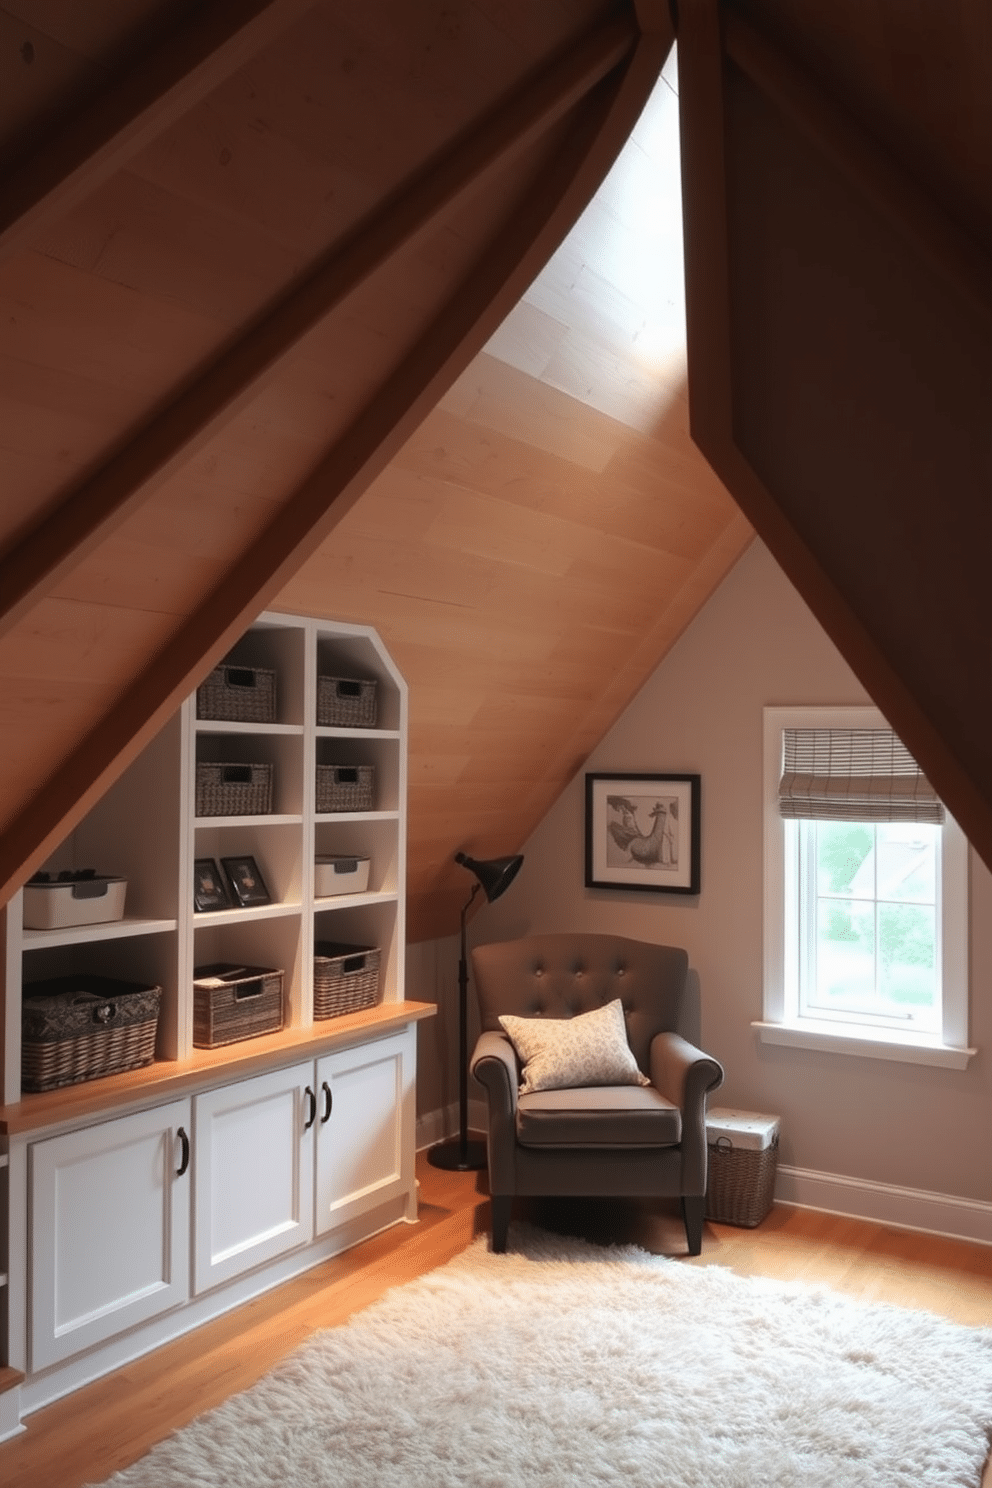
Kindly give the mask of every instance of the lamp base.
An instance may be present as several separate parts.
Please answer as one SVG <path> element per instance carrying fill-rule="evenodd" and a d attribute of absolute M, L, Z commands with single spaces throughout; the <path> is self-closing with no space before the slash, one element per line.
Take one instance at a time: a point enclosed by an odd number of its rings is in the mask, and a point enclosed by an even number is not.
<path fill-rule="evenodd" d="M 487 1168 L 487 1154 L 485 1142 L 469 1140 L 463 1144 L 459 1137 L 435 1145 L 427 1153 L 428 1162 L 434 1167 L 450 1171 L 476 1171 Z"/>

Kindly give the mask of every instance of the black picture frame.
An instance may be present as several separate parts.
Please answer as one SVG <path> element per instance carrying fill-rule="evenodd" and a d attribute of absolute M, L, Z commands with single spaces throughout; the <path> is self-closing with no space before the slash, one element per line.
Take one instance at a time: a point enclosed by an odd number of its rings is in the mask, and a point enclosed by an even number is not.
<path fill-rule="evenodd" d="M 585 774 L 585 887 L 694 895 L 700 894 L 701 778 L 699 774 L 609 772 Z"/>
<path fill-rule="evenodd" d="M 223 857 L 221 861 L 228 879 L 233 898 L 238 906 L 246 907 L 271 904 L 271 898 L 263 878 L 253 857 L 248 855 Z"/>
<path fill-rule="evenodd" d="M 231 908 L 231 903 L 224 876 L 219 869 L 215 860 L 211 858 L 201 858 L 194 861 L 194 912 L 206 912 Z"/>

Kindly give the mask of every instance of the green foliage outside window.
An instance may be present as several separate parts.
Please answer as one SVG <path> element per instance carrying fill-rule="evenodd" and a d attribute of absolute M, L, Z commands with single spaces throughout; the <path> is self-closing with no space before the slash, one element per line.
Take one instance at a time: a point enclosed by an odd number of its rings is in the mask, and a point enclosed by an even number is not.
<path fill-rule="evenodd" d="M 818 838 L 818 867 L 823 888 L 830 893 L 843 893 L 849 889 L 857 873 L 874 846 L 874 831 L 862 823 L 819 823 Z"/>
<path fill-rule="evenodd" d="M 817 822 L 814 829 L 817 913 L 818 971 L 816 977 L 820 995 L 831 1004 L 845 1004 L 854 1009 L 880 1000 L 891 1009 L 932 1006 L 936 991 L 936 910 L 932 892 L 933 845 L 863 823 Z"/>

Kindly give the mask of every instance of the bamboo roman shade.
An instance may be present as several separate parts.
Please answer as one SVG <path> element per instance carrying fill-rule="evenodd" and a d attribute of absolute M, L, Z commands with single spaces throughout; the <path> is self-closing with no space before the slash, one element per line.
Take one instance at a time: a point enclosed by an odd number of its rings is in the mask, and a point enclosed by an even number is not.
<path fill-rule="evenodd" d="M 834 729 L 790 728 L 783 729 L 783 771 L 779 788 L 779 812 L 785 818 L 861 821 L 909 821 L 939 823 L 944 821 L 944 806 L 909 752 L 895 734 L 889 729 Z"/>

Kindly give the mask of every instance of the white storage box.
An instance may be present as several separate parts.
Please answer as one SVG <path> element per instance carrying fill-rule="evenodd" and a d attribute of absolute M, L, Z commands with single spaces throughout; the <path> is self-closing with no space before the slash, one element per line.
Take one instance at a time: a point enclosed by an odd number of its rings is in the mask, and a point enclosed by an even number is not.
<path fill-rule="evenodd" d="M 767 1215 L 773 1202 L 779 1139 L 779 1117 L 727 1108 L 715 1107 L 707 1112 L 708 1173 L 705 1217 L 717 1222 L 749 1227 L 759 1225 Z"/>
<path fill-rule="evenodd" d="M 370 861 L 368 857 L 321 855 L 315 859 L 315 877 L 314 894 L 319 898 L 337 895 L 363 892 L 368 888 Z"/>
<path fill-rule="evenodd" d="M 47 930 L 116 921 L 123 918 L 127 882 L 126 878 L 101 875 L 95 875 L 72 880 L 51 880 L 47 882 L 29 882 L 23 890 L 23 923 L 25 928 Z"/>

